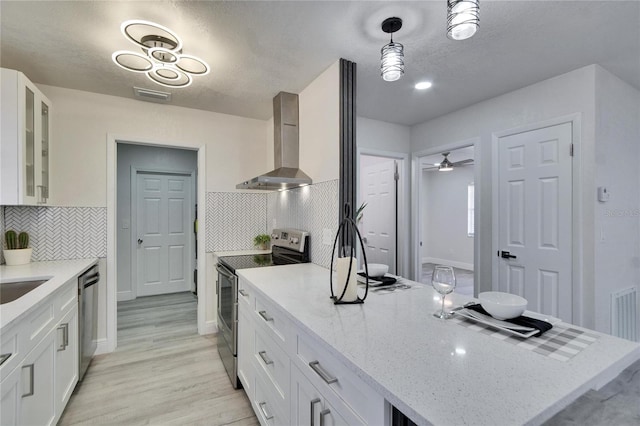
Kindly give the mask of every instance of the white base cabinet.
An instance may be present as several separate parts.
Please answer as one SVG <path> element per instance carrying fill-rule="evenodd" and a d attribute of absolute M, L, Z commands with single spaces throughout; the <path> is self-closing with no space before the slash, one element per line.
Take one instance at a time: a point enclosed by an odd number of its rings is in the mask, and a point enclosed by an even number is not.
<path fill-rule="evenodd" d="M 2 340 L 1 353 L 9 356 L 0 367 L 0 391 L 1 395 L 0 422 L 1 426 L 22 425 L 53 425 L 57 423 L 77 383 L 78 377 L 78 318 L 77 281 L 73 279 L 62 286 L 53 294 L 36 305 L 15 322 L 1 330 Z"/>
<path fill-rule="evenodd" d="M 239 300 L 238 375 L 243 384 L 258 419 L 263 426 L 280 425 L 340 426 L 379 425 L 387 424 L 384 399 L 343 364 L 320 346 L 305 332 L 298 328 L 277 305 L 259 293 L 250 282 L 239 277 Z"/>

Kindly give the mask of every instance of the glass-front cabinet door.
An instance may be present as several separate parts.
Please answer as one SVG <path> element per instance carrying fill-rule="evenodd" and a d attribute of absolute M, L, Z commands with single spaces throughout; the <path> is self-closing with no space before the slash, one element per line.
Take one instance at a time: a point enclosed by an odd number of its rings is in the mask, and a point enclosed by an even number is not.
<path fill-rule="evenodd" d="M 23 164 L 24 170 L 24 193 L 27 198 L 35 197 L 35 192 L 36 166 L 35 162 L 36 158 L 35 153 L 36 148 L 35 145 L 36 118 L 35 99 L 35 93 L 27 86 L 25 86 L 25 111 L 24 140 L 25 159 Z"/>
<path fill-rule="evenodd" d="M 0 156 L 0 205 L 33 205 L 46 204 L 51 194 L 50 186 L 52 165 L 51 160 L 52 134 L 52 103 L 22 72 L 0 67 L 0 77 L 2 85 L 2 108 L 0 108 L 0 131 L 2 143 L 2 156 Z"/>
<path fill-rule="evenodd" d="M 49 196 L 49 179 L 50 159 L 49 155 L 50 149 L 49 147 L 50 143 L 50 131 L 49 106 L 43 101 L 41 101 L 41 168 L 41 176 L 39 200 L 40 203 L 46 203 Z"/>

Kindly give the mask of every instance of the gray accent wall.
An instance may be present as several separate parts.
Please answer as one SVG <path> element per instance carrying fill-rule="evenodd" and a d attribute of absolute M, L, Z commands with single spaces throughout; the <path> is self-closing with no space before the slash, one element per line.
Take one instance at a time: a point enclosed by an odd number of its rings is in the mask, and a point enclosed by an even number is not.
<path fill-rule="evenodd" d="M 166 172 L 185 173 L 194 173 L 194 177 L 197 175 L 197 150 L 157 147 L 118 143 L 117 148 L 117 213 L 116 217 L 117 237 L 117 271 L 118 293 L 122 293 L 121 297 L 132 292 L 131 272 L 132 264 L 132 232 L 134 231 L 135 221 L 131 216 L 132 197 L 131 192 L 131 178 L 136 179 L 131 174 L 132 168 Z M 197 184 L 194 178 L 193 187 L 193 199 L 196 200 L 197 192 Z M 196 257 L 194 252 L 192 258 Z"/>

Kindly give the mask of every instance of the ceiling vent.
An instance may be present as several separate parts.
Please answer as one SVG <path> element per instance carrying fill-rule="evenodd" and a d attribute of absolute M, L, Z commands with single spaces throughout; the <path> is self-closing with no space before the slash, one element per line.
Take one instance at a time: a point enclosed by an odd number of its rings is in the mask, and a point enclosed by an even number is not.
<path fill-rule="evenodd" d="M 172 94 L 171 93 L 154 90 L 134 87 L 134 95 L 138 100 L 160 103 L 166 103 L 171 101 Z"/>

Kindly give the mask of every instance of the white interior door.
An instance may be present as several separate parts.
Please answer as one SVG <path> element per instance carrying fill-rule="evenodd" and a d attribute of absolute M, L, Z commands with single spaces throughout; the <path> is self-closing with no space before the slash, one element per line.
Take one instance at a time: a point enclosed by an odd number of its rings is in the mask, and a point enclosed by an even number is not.
<path fill-rule="evenodd" d="M 567 321 L 572 321 L 572 169 L 570 152 L 572 137 L 572 123 L 566 123 L 499 138 L 498 143 L 498 205 L 493 207 L 498 216 L 498 245 L 496 253 L 498 276 L 498 290 L 521 295 L 529 301 L 528 309 L 555 316 Z"/>
<path fill-rule="evenodd" d="M 367 263 L 379 263 L 389 265 L 389 273 L 396 273 L 396 221 L 397 207 L 395 178 L 396 174 L 396 161 L 389 158 L 362 156 L 361 161 L 360 191 L 361 197 L 359 205 L 363 202 L 367 203 L 360 226 L 366 249 Z"/>
<path fill-rule="evenodd" d="M 136 253 L 137 277 L 137 296 L 144 296 L 186 291 L 190 290 L 192 236 L 191 229 L 191 177 L 184 175 L 137 173 L 136 227 L 138 241 Z"/>

